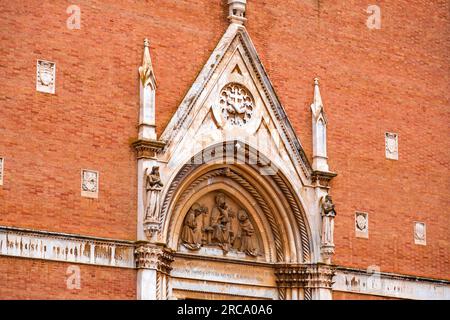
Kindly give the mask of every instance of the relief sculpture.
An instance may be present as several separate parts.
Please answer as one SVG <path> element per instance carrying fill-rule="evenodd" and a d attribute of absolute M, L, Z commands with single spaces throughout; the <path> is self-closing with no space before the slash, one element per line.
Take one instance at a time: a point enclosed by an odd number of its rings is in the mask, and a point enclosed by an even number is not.
<path fill-rule="evenodd" d="M 222 249 L 224 254 L 226 254 L 231 251 L 244 253 L 249 256 L 254 257 L 261 255 L 260 247 L 255 229 L 246 210 L 242 208 L 232 200 L 228 199 L 225 194 L 221 192 L 209 194 L 192 205 L 185 218 L 181 232 L 180 239 L 180 243 L 189 250 L 199 250 L 203 247 L 217 247 Z"/>
<path fill-rule="evenodd" d="M 181 235 L 181 240 L 184 246 L 191 250 L 196 250 L 200 249 L 201 245 L 201 233 L 199 234 L 198 230 L 199 230 L 197 221 L 197 217 L 203 213 L 207 212 L 207 208 L 203 207 L 199 203 L 194 203 L 190 209 L 185 219 Z"/>

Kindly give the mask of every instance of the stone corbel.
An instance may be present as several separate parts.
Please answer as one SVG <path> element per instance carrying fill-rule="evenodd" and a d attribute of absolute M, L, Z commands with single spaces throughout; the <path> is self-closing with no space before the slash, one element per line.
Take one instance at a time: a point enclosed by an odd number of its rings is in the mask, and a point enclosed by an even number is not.
<path fill-rule="evenodd" d="M 333 178 L 337 176 L 337 173 L 328 171 L 324 171 L 314 170 L 311 176 L 313 184 L 317 187 L 330 188 L 330 183 Z"/>
<path fill-rule="evenodd" d="M 136 150 L 138 159 L 155 159 L 158 152 L 162 151 L 166 144 L 165 142 L 156 140 L 152 140 L 138 139 L 132 143 L 132 147 Z"/>

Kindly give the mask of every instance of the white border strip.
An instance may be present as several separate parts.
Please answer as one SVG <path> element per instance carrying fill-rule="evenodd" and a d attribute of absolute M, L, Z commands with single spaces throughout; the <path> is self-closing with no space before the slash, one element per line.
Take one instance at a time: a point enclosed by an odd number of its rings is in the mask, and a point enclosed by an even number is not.
<path fill-rule="evenodd" d="M 59 233 L 54 233 L 24 229 L 0 226 L 0 255 L 27 258 L 41 259 L 77 263 L 128 268 L 135 268 L 134 251 L 134 245 L 130 242 L 105 239 L 99 239 Z"/>
<path fill-rule="evenodd" d="M 333 290 L 361 294 L 373 295 L 403 299 L 426 300 L 450 300 L 450 281 L 419 278 L 399 275 L 376 272 L 370 273 L 362 270 L 342 269 L 338 269 L 334 278 Z"/>

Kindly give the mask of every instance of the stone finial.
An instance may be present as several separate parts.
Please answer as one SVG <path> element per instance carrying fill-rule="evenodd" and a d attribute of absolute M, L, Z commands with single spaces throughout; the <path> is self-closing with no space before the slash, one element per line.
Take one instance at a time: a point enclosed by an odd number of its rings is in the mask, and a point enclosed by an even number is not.
<path fill-rule="evenodd" d="M 228 19 L 229 19 L 231 23 L 236 23 L 242 25 L 243 25 L 246 20 L 245 16 L 246 6 L 246 0 L 228 0 L 229 10 L 229 14 Z"/>
<path fill-rule="evenodd" d="M 139 67 L 139 73 L 142 84 L 145 87 L 149 84 L 151 83 L 154 89 L 156 85 L 156 80 L 153 69 L 149 49 L 149 40 L 146 38 L 144 41 L 144 52 L 142 66 Z"/>
<path fill-rule="evenodd" d="M 319 113 L 323 108 L 323 104 L 320 91 L 319 82 L 319 78 L 315 77 L 317 78 L 314 78 L 314 96 L 313 103 L 311 107 L 312 108 L 315 115 L 317 116 Z"/>

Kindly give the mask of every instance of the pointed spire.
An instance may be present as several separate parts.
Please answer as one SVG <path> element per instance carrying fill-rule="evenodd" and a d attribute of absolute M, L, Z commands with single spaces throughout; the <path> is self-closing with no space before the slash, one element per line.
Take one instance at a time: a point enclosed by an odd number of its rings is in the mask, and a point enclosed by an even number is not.
<path fill-rule="evenodd" d="M 313 155 L 313 161 L 312 166 L 313 170 L 320 171 L 328 172 L 329 170 L 327 160 L 327 119 L 325 114 L 322 100 L 319 85 L 319 79 L 315 77 L 314 82 L 314 97 L 313 102 L 311 105 L 312 117 L 312 121 Z"/>
<path fill-rule="evenodd" d="M 234 23 L 238 24 L 243 25 L 246 20 L 245 16 L 246 6 L 246 0 L 228 0 L 229 10 L 229 14 L 228 18 L 230 21 L 230 23 Z"/>
<path fill-rule="evenodd" d="M 311 106 L 311 108 L 315 117 L 317 118 L 323 110 L 323 104 L 320 91 L 319 82 L 319 78 L 315 77 L 317 78 L 314 78 L 314 96 L 313 103 Z"/>
<path fill-rule="evenodd" d="M 139 67 L 139 72 L 141 81 L 143 86 L 146 87 L 151 82 L 154 89 L 156 86 L 156 80 L 153 69 L 149 49 L 149 41 L 146 37 L 146 39 L 144 39 L 144 52 L 142 66 Z"/>

